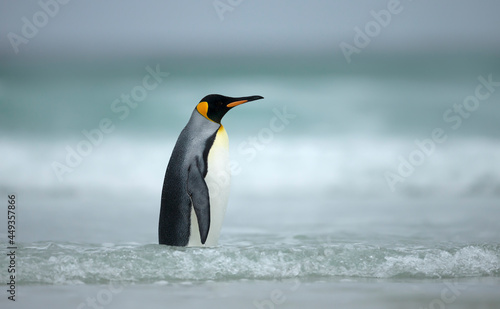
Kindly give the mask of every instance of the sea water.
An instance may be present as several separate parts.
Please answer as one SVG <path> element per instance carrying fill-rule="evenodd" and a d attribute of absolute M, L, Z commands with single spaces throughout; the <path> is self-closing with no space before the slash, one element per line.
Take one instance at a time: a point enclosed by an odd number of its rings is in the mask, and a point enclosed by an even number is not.
<path fill-rule="evenodd" d="M 499 86 L 483 87 L 478 98 L 476 90 L 483 80 L 500 81 L 500 63 L 497 57 L 439 56 L 365 58 L 348 66 L 339 59 L 326 56 L 315 59 L 184 59 L 99 62 L 59 61 L 24 63 L 1 63 L 0 79 L 1 133 L 0 191 L 7 206 L 9 194 L 16 194 L 16 302 L 9 300 L 7 207 L 0 217 L 1 260 L 0 281 L 5 283 L 0 302 L 3 308 L 90 308 L 183 307 L 302 308 L 306 306 L 360 308 L 499 308 L 500 266 L 500 151 L 498 118 L 500 111 Z M 173 145 L 196 103 L 209 92 L 233 96 L 262 95 L 265 99 L 239 106 L 228 113 L 222 121 L 229 135 L 232 164 L 232 191 L 218 247 L 210 248 L 178 248 L 157 245 L 157 226 L 163 177 Z M 166 73 L 151 90 L 141 91 L 148 68 Z"/>

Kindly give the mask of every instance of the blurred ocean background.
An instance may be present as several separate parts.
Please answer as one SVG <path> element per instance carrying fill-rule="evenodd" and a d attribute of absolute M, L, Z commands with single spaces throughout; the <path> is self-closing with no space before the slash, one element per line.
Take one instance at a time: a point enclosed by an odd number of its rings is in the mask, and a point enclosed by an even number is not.
<path fill-rule="evenodd" d="M 203 14 L 168 5 L 169 23 L 187 25 L 183 18 L 174 19 L 175 9 L 200 17 L 210 15 L 207 29 L 175 27 L 155 50 L 158 20 L 147 28 L 139 22 L 161 4 L 137 11 L 139 17 L 130 25 L 103 27 L 105 16 L 117 8 L 68 3 L 36 37 L 14 54 L 6 33 L 21 31 L 21 16 L 36 13 L 37 4 L 11 6 L 13 18 L 3 12 L 0 68 L 0 193 L 6 206 L 9 193 L 17 196 L 17 302 L 8 301 L 6 292 L 1 293 L 2 308 L 32 308 L 42 306 L 56 308 L 90 308 L 89 298 L 106 308 L 218 307 L 265 308 L 341 307 L 350 308 L 498 308 L 500 280 L 500 124 L 500 49 L 486 30 L 482 41 L 475 34 L 499 23 L 489 16 L 499 6 L 486 0 L 476 12 L 462 2 L 455 9 L 478 22 L 472 27 L 452 21 L 448 34 L 440 27 L 434 37 L 424 30 L 447 22 L 437 12 L 449 12 L 438 5 L 418 36 L 409 29 L 430 4 L 413 4 L 415 11 L 403 11 L 371 44 L 347 62 L 338 45 L 340 41 L 352 42 L 352 28 L 371 20 L 370 11 L 386 8 L 385 1 L 336 5 L 355 20 L 346 25 L 333 4 L 319 1 L 302 8 L 272 7 L 285 16 L 302 16 L 297 25 L 288 20 L 265 36 L 265 21 L 257 25 L 251 20 L 261 4 L 242 3 L 220 20 L 210 1 Z M 163 177 L 174 144 L 197 102 L 210 92 L 233 96 L 262 95 L 265 99 L 239 106 L 224 116 L 223 123 L 228 132 L 233 169 L 232 190 L 218 248 L 173 248 L 157 245 L 157 228 Z M 0 219 L 0 282 L 8 283 L 7 208 Z M 344 35 L 308 34 L 327 25 Z M 97 23 L 85 24 L 86 18 L 68 20 L 70 16 L 86 16 L 84 12 L 94 12 Z M 339 30 L 326 23 L 331 14 L 342 20 Z M 126 1 L 124 17 L 139 7 Z M 301 32 L 299 27 L 314 20 L 310 30 Z M 151 42 L 142 36 L 147 29 L 152 32 Z M 437 131 L 441 132 L 439 141 L 430 142 Z M 288 30 L 301 40 L 286 37 Z M 107 42 L 112 32 L 119 37 Z M 64 34 L 72 38 L 65 46 Z M 449 19 L 463 16 L 455 12 Z M 134 28 L 138 33 L 124 34 Z M 126 53 L 120 49 L 132 45 Z"/>

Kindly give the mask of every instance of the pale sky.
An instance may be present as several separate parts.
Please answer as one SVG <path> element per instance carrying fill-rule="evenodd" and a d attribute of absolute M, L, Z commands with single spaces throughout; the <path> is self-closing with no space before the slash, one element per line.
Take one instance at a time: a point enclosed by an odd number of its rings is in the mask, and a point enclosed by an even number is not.
<path fill-rule="evenodd" d="M 232 54 L 276 54 L 309 52 L 340 53 L 340 42 L 354 44 L 355 27 L 362 29 L 375 20 L 370 11 L 387 10 L 391 2 L 398 7 L 398 13 L 391 14 L 389 24 L 380 27 L 379 33 L 373 37 L 367 49 L 374 52 L 447 51 L 500 51 L 500 0 L 372 0 L 343 1 L 325 0 L 308 1 L 288 0 L 192 0 L 178 1 L 156 0 L 143 1 L 127 0 L 41 0 L 50 12 L 46 13 L 38 1 L 20 1 L 2 0 L 0 4 L 0 59 L 38 55 L 66 56 L 77 55 L 135 55 L 227 53 Z M 31 39 L 24 36 L 25 21 L 35 24 L 34 19 L 38 21 L 37 32 Z M 8 34 L 25 38 L 24 42 L 17 45 L 17 54 Z M 69 3 L 54 6 L 57 1 Z"/>

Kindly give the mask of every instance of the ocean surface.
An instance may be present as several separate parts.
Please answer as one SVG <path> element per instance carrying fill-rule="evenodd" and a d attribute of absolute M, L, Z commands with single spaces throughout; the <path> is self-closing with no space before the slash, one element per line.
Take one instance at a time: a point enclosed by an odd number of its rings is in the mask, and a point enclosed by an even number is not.
<path fill-rule="evenodd" d="M 0 295 L 0 308 L 201 308 L 333 308 L 500 308 L 500 122 L 500 58 L 496 55 L 361 55 L 349 65 L 344 59 L 332 56 L 302 57 L 116 59 L 0 60 L 0 199 L 3 206 L 0 217 L 0 281 L 5 284 Z M 238 106 L 222 119 L 229 136 L 232 165 L 231 194 L 218 248 L 178 248 L 157 245 L 157 227 L 163 176 L 174 144 L 197 102 L 210 92 L 233 96 L 262 95 L 265 99 Z M 7 213 L 8 195 L 16 194 L 16 302 L 8 300 L 9 264 Z"/>

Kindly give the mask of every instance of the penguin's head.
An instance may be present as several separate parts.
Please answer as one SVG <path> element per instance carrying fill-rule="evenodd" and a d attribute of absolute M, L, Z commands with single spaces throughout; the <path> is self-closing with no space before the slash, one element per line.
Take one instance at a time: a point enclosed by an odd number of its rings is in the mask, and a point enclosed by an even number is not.
<path fill-rule="evenodd" d="M 263 99 L 263 97 L 256 95 L 257 96 L 239 97 L 235 98 L 216 94 L 211 94 L 204 97 L 198 104 L 196 108 L 198 112 L 206 118 L 219 124 L 222 118 L 228 111 L 234 107 L 244 103 L 256 100 Z"/>

